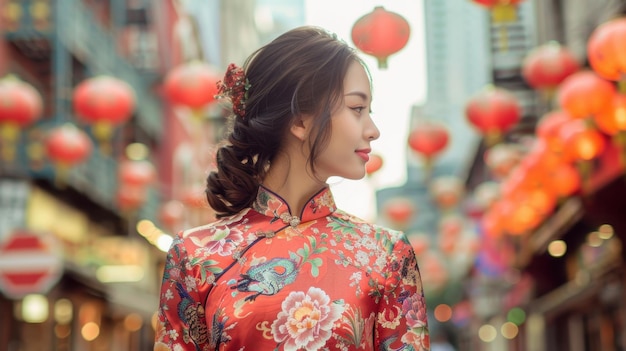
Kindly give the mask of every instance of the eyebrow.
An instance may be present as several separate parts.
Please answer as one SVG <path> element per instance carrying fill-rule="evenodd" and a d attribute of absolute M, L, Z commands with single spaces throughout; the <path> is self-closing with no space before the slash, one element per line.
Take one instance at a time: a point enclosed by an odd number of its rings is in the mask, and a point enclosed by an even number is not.
<path fill-rule="evenodd" d="M 359 91 L 354 91 L 356 92 L 350 92 L 345 94 L 344 96 L 358 96 L 362 98 L 364 100 L 369 100 L 369 96 L 368 95 L 364 93 Z"/>

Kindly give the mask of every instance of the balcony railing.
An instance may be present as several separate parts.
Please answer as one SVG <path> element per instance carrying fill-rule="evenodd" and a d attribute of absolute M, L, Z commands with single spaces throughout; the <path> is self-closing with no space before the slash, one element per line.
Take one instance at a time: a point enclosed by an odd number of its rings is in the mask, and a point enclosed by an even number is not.
<path fill-rule="evenodd" d="M 124 80 L 134 88 L 138 102 L 137 107 L 138 124 L 153 137 L 159 138 L 162 132 L 162 109 L 154 95 L 150 93 L 149 89 L 138 71 L 132 67 L 129 63 L 118 54 L 116 43 L 111 35 L 98 25 L 91 12 L 87 10 L 81 1 L 75 0 L 56 0 L 60 11 L 56 11 L 57 34 L 60 41 L 73 54 L 81 59 L 93 74 L 111 74 Z"/>
<path fill-rule="evenodd" d="M 132 86 L 136 94 L 137 106 L 136 116 L 139 127 L 154 138 L 159 139 L 162 132 L 162 108 L 139 72 L 118 54 L 116 43 L 112 35 L 99 25 L 92 14 L 80 0 L 64 0 L 38 1 L 38 6 L 49 4 L 51 13 L 49 25 L 42 26 L 42 20 L 32 8 L 36 1 L 28 0 L 17 1 L 12 2 L 13 10 L 20 15 L 15 25 L 7 27 L 4 34 L 8 40 L 24 42 L 46 40 L 50 49 L 50 64 L 53 69 L 56 94 L 56 107 L 53 118 L 37 123 L 32 129 L 46 130 L 58 124 L 72 119 L 69 101 L 71 75 L 69 59 L 73 56 L 84 64 L 90 74 L 109 74 L 122 79 Z M 118 184 L 117 179 L 117 170 L 118 164 L 115 159 L 102 153 L 96 148 L 87 162 L 72 169 L 69 176 L 65 181 L 103 207 L 116 210 L 115 197 Z M 34 144 L 41 143 L 40 139 L 30 139 L 24 132 L 18 145 L 15 163 L 10 165 L 0 163 L 0 168 L 16 170 L 18 174 L 54 181 L 59 177 L 58 170 L 50 163 L 45 160 L 33 161 L 28 151 Z M 160 200 L 160 192 L 156 189 L 150 189 L 146 204 L 138 214 L 144 218 L 155 220 Z"/>
<path fill-rule="evenodd" d="M 39 40 L 43 38 L 47 39 L 54 50 L 62 49 L 67 50 L 75 57 L 84 64 L 91 75 L 104 74 L 110 74 L 124 80 L 133 87 L 137 98 L 137 118 L 139 126 L 155 139 L 159 139 L 162 132 L 162 109 L 159 102 L 151 92 L 142 74 L 119 55 L 117 46 L 113 36 L 98 23 L 93 15 L 80 0 L 58 0 L 49 2 L 53 16 L 50 25 L 43 27 L 41 18 L 36 18 L 37 11 L 32 11 L 35 1 L 30 0 L 23 0 L 19 2 L 13 2 L 11 6 L 18 6 L 11 11 L 20 14 L 16 21 L 17 25 L 9 25 L 5 30 L 5 36 L 11 40 Z M 54 72 L 54 74 L 73 74 L 70 72 Z M 51 43 L 59 40 L 60 47 Z M 47 3 L 44 1 L 38 1 L 39 6 Z"/>
<path fill-rule="evenodd" d="M 102 153 L 99 149 L 95 147 L 89 158 L 84 162 L 72 167 L 67 175 L 62 172 L 42 154 L 43 150 L 43 142 L 42 138 L 45 132 L 55 127 L 57 123 L 48 121 L 39 123 L 30 129 L 30 133 L 24 130 L 16 146 L 16 152 L 14 161 L 0 160 L 0 177 L 44 179 L 60 188 L 67 187 L 72 187 L 101 207 L 121 215 L 116 196 L 119 184 L 118 177 L 118 162 L 113 158 Z M 137 214 L 142 219 L 147 219 L 158 222 L 158 213 L 159 207 L 162 202 L 161 193 L 156 185 L 148 188 L 145 202 Z M 33 130 L 38 136 L 32 137 Z"/>

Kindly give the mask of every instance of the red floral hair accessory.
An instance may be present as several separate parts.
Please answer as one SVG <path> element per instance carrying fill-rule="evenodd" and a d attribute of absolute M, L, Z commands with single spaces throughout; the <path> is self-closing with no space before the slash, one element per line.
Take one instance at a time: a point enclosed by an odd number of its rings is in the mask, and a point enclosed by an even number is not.
<path fill-rule="evenodd" d="M 251 86 L 248 80 L 245 76 L 244 70 L 233 63 L 230 63 L 227 69 L 223 80 L 217 82 L 218 93 L 217 98 L 229 98 L 232 104 L 232 108 L 234 113 L 241 118 L 245 118 L 245 103 L 248 97 L 248 91 Z"/>

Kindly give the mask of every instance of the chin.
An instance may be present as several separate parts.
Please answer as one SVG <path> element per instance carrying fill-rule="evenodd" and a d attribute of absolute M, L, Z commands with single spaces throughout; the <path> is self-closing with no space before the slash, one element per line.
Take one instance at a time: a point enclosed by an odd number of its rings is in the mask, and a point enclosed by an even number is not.
<path fill-rule="evenodd" d="M 343 178 L 353 180 L 359 180 L 364 178 L 366 174 L 367 173 L 363 170 L 362 172 L 356 173 L 352 173 L 348 175 L 342 176 Z"/>

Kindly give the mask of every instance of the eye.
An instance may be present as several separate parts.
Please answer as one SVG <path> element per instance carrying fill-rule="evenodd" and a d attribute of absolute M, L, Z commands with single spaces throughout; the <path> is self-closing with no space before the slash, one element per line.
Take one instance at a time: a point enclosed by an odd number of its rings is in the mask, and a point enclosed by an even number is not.
<path fill-rule="evenodd" d="M 361 114 L 361 112 L 366 108 L 363 106 L 358 106 L 356 107 L 352 107 L 351 109 L 355 111 L 359 114 Z"/>

